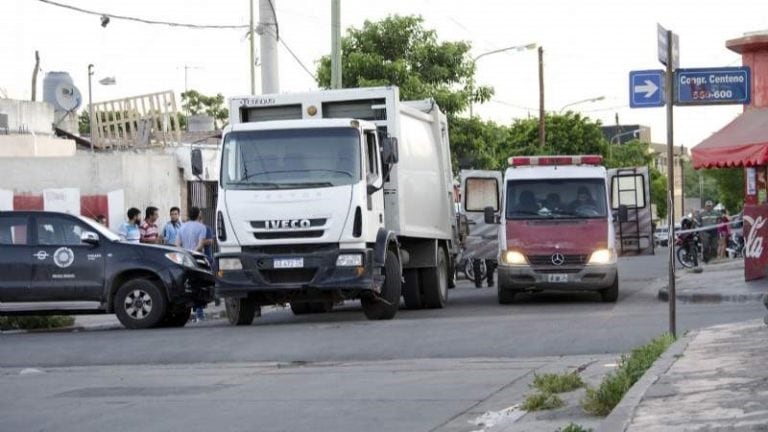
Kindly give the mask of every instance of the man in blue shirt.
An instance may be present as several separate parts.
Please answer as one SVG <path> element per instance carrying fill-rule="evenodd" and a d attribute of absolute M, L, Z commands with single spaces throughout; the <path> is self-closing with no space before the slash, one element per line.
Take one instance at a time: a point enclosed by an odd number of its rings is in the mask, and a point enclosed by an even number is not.
<path fill-rule="evenodd" d="M 127 212 L 128 221 L 124 223 L 121 226 L 118 233 L 121 239 L 121 240 L 132 243 L 139 243 L 141 238 L 139 227 L 141 212 L 138 208 L 132 207 Z"/>
<path fill-rule="evenodd" d="M 164 227 L 162 232 L 162 236 L 165 240 L 166 244 L 171 245 L 175 245 L 178 232 L 182 225 L 181 221 L 179 220 L 180 212 L 180 208 L 175 206 L 170 209 L 170 221 L 166 223 Z"/>
<path fill-rule="evenodd" d="M 200 222 L 201 214 L 199 207 L 192 207 L 189 211 L 189 220 L 181 226 L 178 232 L 175 245 L 191 251 L 203 252 L 206 245 L 212 241 L 207 238 L 207 226 Z M 203 307 L 195 307 L 195 321 L 199 321 L 204 319 Z"/>

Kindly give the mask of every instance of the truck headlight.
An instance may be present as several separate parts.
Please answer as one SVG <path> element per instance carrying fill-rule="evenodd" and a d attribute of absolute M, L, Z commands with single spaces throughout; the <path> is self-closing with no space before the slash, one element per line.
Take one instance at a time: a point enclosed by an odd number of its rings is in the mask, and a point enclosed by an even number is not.
<path fill-rule="evenodd" d="M 363 256 L 358 253 L 356 254 L 341 254 L 337 257 L 336 266 L 339 267 L 349 267 L 362 266 L 363 262 Z"/>
<path fill-rule="evenodd" d="M 179 265 L 192 268 L 196 267 L 195 261 L 188 253 L 182 252 L 169 252 L 165 254 L 166 258 Z"/>
<path fill-rule="evenodd" d="M 518 265 L 523 265 L 528 264 L 526 257 L 521 253 L 517 251 L 509 250 L 511 251 L 505 251 L 502 256 L 502 260 L 507 264 Z"/>
<path fill-rule="evenodd" d="M 588 264 L 610 264 L 615 262 L 615 255 L 613 251 L 609 249 L 598 249 L 593 252 L 590 257 Z"/>
<path fill-rule="evenodd" d="M 223 271 L 232 270 L 242 270 L 242 264 L 239 258 L 220 258 L 218 261 L 218 269 Z"/>

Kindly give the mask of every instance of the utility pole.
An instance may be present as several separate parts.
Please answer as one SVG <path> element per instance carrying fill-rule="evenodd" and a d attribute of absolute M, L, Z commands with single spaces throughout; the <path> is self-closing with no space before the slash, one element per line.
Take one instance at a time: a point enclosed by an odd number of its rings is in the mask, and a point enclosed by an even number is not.
<path fill-rule="evenodd" d="M 331 0 L 332 12 L 332 29 L 331 66 L 331 89 L 338 89 L 342 88 L 341 41 L 340 5 L 340 0 Z"/>
<path fill-rule="evenodd" d="M 39 61 L 40 63 L 39 51 L 35 50 L 35 64 L 34 69 L 32 75 L 31 101 L 36 101 L 36 85 L 37 77 L 39 69 Z"/>
<path fill-rule="evenodd" d="M 89 63 L 88 68 L 88 93 L 89 103 L 88 107 L 89 117 L 89 136 L 91 151 L 92 153 L 94 150 L 94 141 L 95 137 L 94 130 L 94 121 L 95 119 L 93 110 L 92 97 L 92 77 L 94 73 L 93 71 L 94 65 Z"/>
<path fill-rule="evenodd" d="M 544 150 L 546 133 L 545 128 L 545 119 L 544 96 L 544 85 L 543 62 L 543 47 L 539 46 L 538 50 L 539 94 L 540 99 L 539 116 L 539 140 L 540 148 Z"/>
<path fill-rule="evenodd" d="M 259 25 L 257 31 L 260 36 L 261 66 L 262 90 L 262 94 L 279 93 L 278 59 L 277 46 L 279 36 L 277 23 L 274 8 L 275 0 L 259 0 Z"/>
<path fill-rule="evenodd" d="M 249 30 L 250 40 L 249 44 L 250 72 L 250 94 L 253 95 L 255 94 L 255 69 L 254 46 L 254 39 L 255 35 L 254 30 L 254 21 L 253 0 L 250 0 L 250 21 Z M 186 74 L 185 76 L 185 91 L 186 89 Z"/>
<path fill-rule="evenodd" d="M 674 177 L 673 118 L 674 84 L 675 86 L 674 73 L 673 46 L 674 44 L 672 31 L 667 31 L 667 56 L 665 80 L 666 88 L 667 153 L 667 181 L 668 191 L 667 195 L 668 215 L 669 256 L 668 275 L 669 330 L 670 334 L 674 337 L 677 337 L 676 326 L 676 301 L 675 268 L 674 262 L 675 250 L 673 246 L 675 221 L 674 202 Z"/>

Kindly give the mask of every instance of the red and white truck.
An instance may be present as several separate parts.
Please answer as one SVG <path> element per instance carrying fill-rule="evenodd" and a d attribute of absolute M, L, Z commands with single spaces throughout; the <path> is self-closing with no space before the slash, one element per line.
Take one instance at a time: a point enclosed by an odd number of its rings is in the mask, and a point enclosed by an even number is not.
<path fill-rule="evenodd" d="M 464 201 L 476 208 L 485 200 L 484 222 L 498 225 L 498 301 L 503 304 L 511 303 L 516 294 L 523 292 L 584 290 L 600 292 L 603 301 L 616 302 L 619 290 L 617 255 L 653 253 L 648 172 L 646 167 L 606 170 L 599 155 L 575 156 L 527 156 L 511 157 L 500 188 L 496 188 L 499 174 L 490 171 L 485 178 L 475 171 L 473 186 L 464 190 Z M 494 195 L 495 190 L 501 190 L 501 197 Z"/>

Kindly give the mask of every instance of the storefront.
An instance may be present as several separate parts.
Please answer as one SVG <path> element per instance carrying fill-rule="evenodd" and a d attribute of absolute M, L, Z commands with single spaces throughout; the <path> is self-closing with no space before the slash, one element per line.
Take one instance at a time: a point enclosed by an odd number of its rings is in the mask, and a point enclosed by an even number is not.
<path fill-rule="evenodd" d="M 752 280 L 768 277 L 768 32 L 762 32 L 727 41 L 726 47 L 742 55 L 742 63 L 752 70 L 751 104 L 745 106 L 744 112 L 723 128 L 693 148 L 691 152 L 694 168 L 720 168 L 743 167 L 745 171 L 744 234 L 745 238 L 745 280 Z"/>

